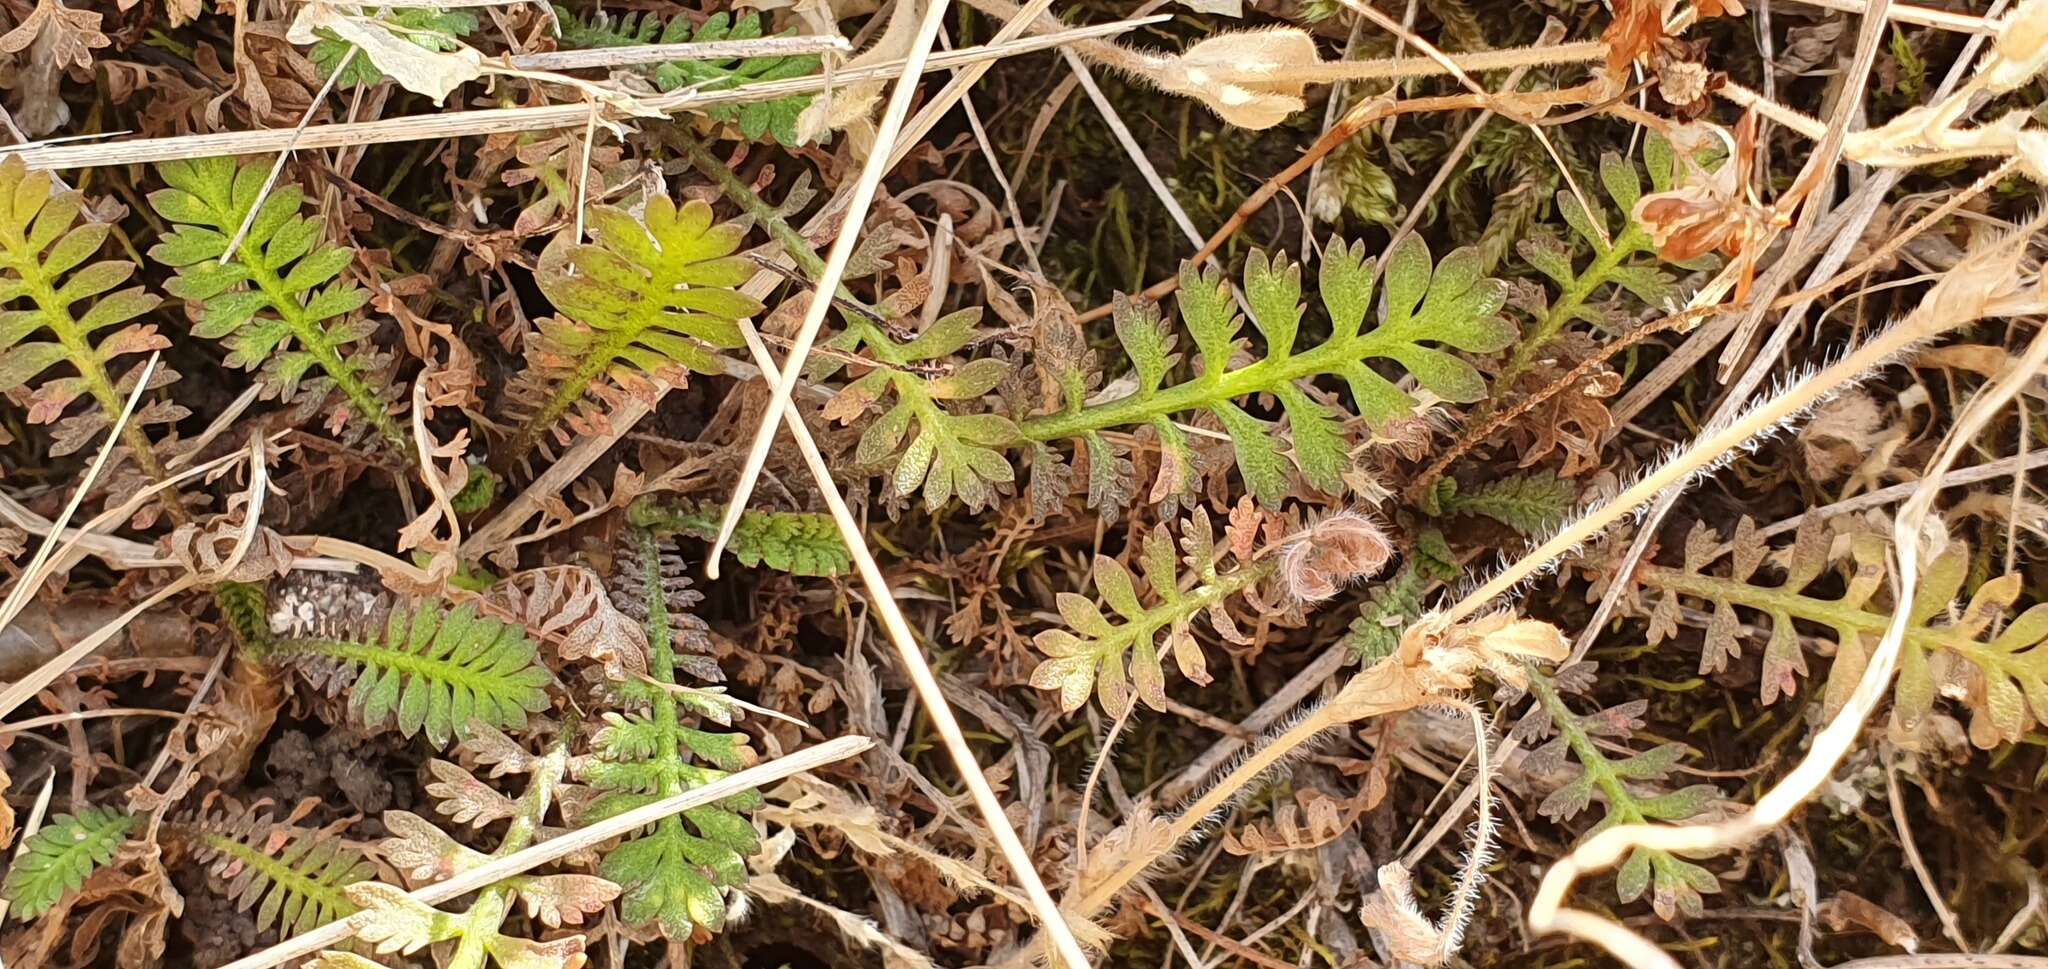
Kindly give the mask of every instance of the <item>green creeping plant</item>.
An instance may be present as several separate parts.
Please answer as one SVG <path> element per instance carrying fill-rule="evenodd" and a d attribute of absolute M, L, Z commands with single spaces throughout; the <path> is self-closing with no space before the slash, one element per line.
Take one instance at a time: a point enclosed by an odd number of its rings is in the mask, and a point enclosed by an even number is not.
<path fill-rule="evenodd" d="M 1138 563 L 1155 605 L 1141 603 L 1138 584 L 1127 568 L 1108 556 L 1096 555 L 1091 574 L 1098 597 L 1111 608 L 1109 616 L 1087 596 L 1061 591 L 1055 601 L 1065 627 L 1038 632 L 1033 644 L 1048 657 L 1032 672 L 1032 686 L 1056 693 L 1063 712 L 1070 713 L 1082 707 L 1092 691 L 1106 714 L 1121 716 L 1133 696 L 1157 711 L 1167 707 L 1162 654 L 1170 650 L 1182 675 L 1200 686 L 1211 681 L 1202 649 L 1191 629 L 1194 618 L 1205 613 L 1217 635 L 1241 646 L 1250 643 L 1225 608 L 1228 599 L 1249 592 L 1276 570 L 1273 557 L 1243 563 L 1220 555 L 1207 511 L 1198 506 L 1179 531 L 1182 556 L 1177 557 L 1173 535 L 1164 525 L 1146 533 Z M 1195 576 L 1191 582 L 1183 582 L 1183 566 Z"/>
<path fill-rule="evenodd" d="M 376 867 L 352 844 L 325 832 L 294 828 L 279 822 L 267 812 L 245 813 L 225 812 L 173 825 L 173 830 L 193 843 L 195 853 L 221 883 L 238 911 L 253 911 L 257 932 L 278 931 L 280 938 L 298 935 L 359 911 L 345 893 L 349 885 L 376 878 Z"/>
<path fill-rule="evenodd" d="M 1376 426 L 1411 413 L 1416 401 L 1366 363 L 1385 358 L 1408 370 L 1422 388 L 1455 403 L 1484 399 L 1487 385 L 1476 369 L 1447 350 L 1489 354 L 1512 344 L 1515 328 L 1497 315 L 1505 301 L 1505 284 L 1482 276 L 1475 250 L 1457 249 L 1433 267 L 1427 244 L 1411 235 L 1387 255 L 1384 321 L 1365 328 L 1375 293 L 1375 265 L 1360 245 L 1333 244 L 1324 255 L 1318 287 L 1332 330 L 1320 344 L 1295 352 L 1302 316 L 1300 268 L 1255 252 L 1248 260 L 1242 281 L 1253 322 L 1266 343 L 1266 356 L 1234 369 L 1240 318 L 1220 273 L 1183 266 L 1177 307 L 1202 363 L 1201 372 L 1183 383 L 1165 383 L 1173 361 L 1171 340 L 1155 308 L 1124 301 L 1115 319 L 1118 336 L 1138 375 L 1137 389 L 1126 397 L 1090 406 L 1078 400 L 1072 379 L 1066 407 L 1058 414 L 1022 422 L 1020 432 L 1031 442 L 1092 436 L 1109 427 L 1150 425 L 1176 461 L 1193 466 L 1186 436 L 1172 420 L 1175 414 L 1205 409 L 1216 417 L 1232 442 L 1238 468 L 1254 498 L 1276 506 L 1290 489 L 1275 425 L 1247 414 L 1236 401 L 1257 394 L 1272 394 L 1284 410 L 1295 465 L 1309 484 L 1325 492 L 1341 493 L 1348 449 L 1338 411 L 1312 397 L 1298 382 L 1324 374 L 1344 378 L 1360 416 Z"/>
<path fill-rule="evenodd" d="M 765 565 L 771 569 L 799 576 L 830 577 L 845 574 L 851 570 L 851 557 L 829 513 L 773 511 L 748 508 L 742 514 L 726 548 L 746 567 Z M 629 521 L 659 533 L 678 533 L 709 541 L 716 537 L 723 514 L 723 505 L 678 499 L 658 500 L 646 495 L 628 507 Z"/>
<path fill-rule="evenodd" d="M 541 289 L 562 315 L 540 321 L 524 347 L 527 365 L 508 390 L 508 400 L 521 423 L 497 457 L 519 462 L 550 433 L 566 441 L 569 431 L 558 423 L 591 425 L 603 419 L 604 405 L 571 413 L 587 393 L 652 393 L 651 377 L 679 382 L 690 373 L 717 374 L 725 372 L 719 352 L 745 345 L 737 321 L 760 311 L 763 304 L 735 289 L 753 275 L 753 263 L 736 254 L 745 233 L 740 225 L 714 223 L 710 205 L 694 199 L 679 206 L 663 196 L 647 200 L 643 220 L 613 206 L 593 205 L 585 215 L 592 243 L 572 247 L 564 263 L 545 267 L 538 277 Z"/>
<path fill-rule="evenodd" d="M 592 756 L 580 762 L 580 779 L 601 793 L 588 806 L 582 822 L 601 820 L 721 779 L 743 766 L 741 734 L 716 732 L 691 726 L 689 713 L 725 725 L 732 721 L 737 706 L 718 693 L 682 688 L 678 676 L 678 646 L 687 642 L 706 647 L 704 626 L 686 610 L 702 597 L 688 588 L 683 560 L 660 549 L 653 534 L 636 528 L 627 537 L 622 573 L 626 577 L 616 603 L 621 610 L 641 616 L 648 637 L 648 677 L 612 681 L 610 686 L 624 712 L 607 712 L 593 743 Z M 762 804 L 759 793 L 750 792 L 670 816 L 604 852 L 598 873 L 621 887 L 620 917 L 632 924 L 654 923 L 669 940 L 686 940 L 700 929 L 720 931 L 728 915 L 724 892 L 746 884 L 745 858 L 759 849 L 757 834 L 744 813 Z"/>
<path fill-rule="evenodd" d="M 17 154 L 0 161 L 0 308 L 0 391 L 26 401 L 29 422 L 57 424 L 50 450 L 54 456 L 73 453 L 118 419 L 141 368 L 116 376 L 122 358 L 170 347 L 170 342 L 152 325 L 134 322 L 157 308 L 161 300 L 141 286 L 117 288 L 134 276 L 132 262 L 97 259 L 113 227 L 106 223 L 80 220 L 85 201 L 78 191 L 58 191 L 49 172 L 31 172 Z M 174 423 L 190 412 L 160 399 L 143 404 L 120 432 L 128 451 L 152 481 L 168 477 L 145 431 L 146 425 Z M 160 365 L 151 378 L 155 388 L 179 379 L 175 372 Z M 39 379 L 60 362 L 71 367 L 72 374 Z M 80 396 L 89 397 L 95 406 L 72 413 L 71 406 Z M 176 505 L 175 495 L 166 494 L 166 505 Z"/>
<path fill-rule="evenodd" d="M 1662 821 L 1679 822 L 1696 816 L 1720 795 L 1712 784 L 1692 785 L 1670 793 L 1642 789 L 1669 776 L 1688 748 L 1673 741 L 1645 751 L 1610 756 L 1607 749 L 1625 742 L 1639 726 L 1648 700 L 1636 700 L 1589 715 L 1578 715 L 1562 698 L 1560 682 L 1590 683 L 1593 664 L 1579 664 L 1549 676 L 1530 670 L 1530 687 L 1540 704 L 1539 715 L 1525 720 L 1514 731 L 1545 764 L 1564 765 L 1567 754 L 1580 765 L 1576 777 L 1543 799 L 1537 810 L 1557 822 L 1567 821 L 1590 806 L 1597 792 L 1606 814 L 1584 837 L 1617 825 Z M 1669 921 L 1681 913 L 1695 917 L 1703 911 L 1703 895 L 1719 892 L 1718 879 L 1711 871 L 1662 850 L 1639 848 L 1631 852 L 1616 873 L 1617 900 L 1629 903 L 1650 889 L 1655 913 Z M 1535 742 L 1554 734 L 1546 744 Z"/>
<path fill-rule="evenodd" d="M 438 747 L 469 736 L 473 723 L 511 730 L 524 728 L 529 714 L 547 710 L 550 673 L 540 662 L 535 644 L 517 627 L 480 614 L 468 603 L 451 609 L 433 600 L 390 605 L 381 618 L 353 616 L 269 636 L 263 653 L 268 660 L 293 665 L 331 693 L 347 689 L 349 712 L 373 728 L 391 720 L 406 738 L 422 732 Z"/>
<path fill-rule="evenodd" d="M 149 252 L 151 259 L 178 270 L 165 290 L 199 309 L 193 335 L 226 343 L 228 365 L 256 371 L 272 394 L 292 398 L 339 389 L 349 405 L 349 418 L 373 428 L 395 457 L 410 464 L 418 460 L 409 434 L 391 411 L 397 394 L 388 378 L 390 357 L 365 340 L 377 326 L 358 312 L 370 300 L 368 292 L 340 276 L 355 258 L 354 251 L 325 241 L 320 220 L 300 214 L 304 199 L 300 187 L 283 183 L 264 195 L 268 166 L 258 162 L 240 164 L 230 157 L 160 163 L 157 170 L 169 187 L 149 193 L 150 205 L 173 227 Z M 230 253 L 228 245 L 247 219 L 249 229 Z"/>
<path fill-rule="evenodd" d="M 897 344 L 871 322 L 856 320 L 831 345 L 839 350 L 869 349 L 877 367 L 843 388 L 826 413 L 845 419 L 892 392 L 898 402 L 867 428 L 856 455 L 863 464 L 894 459 L 892 491 L 905 496 L 921 491 L 933 509 L 956 495 L 971 509 L 987 505 L 1014 477 L 1004 450 L 1035 445 L 1077 439 L 1089 456 L 1091 505 L 1113 506 L 1131 490 L 1116 479 L 1125 469 L 1103 431 L 1150 426 L 1160 439 L 1168 494 L 1192 495 L 1198 485 L 1193 450 L 1178 418 L 1195 411 L 1211 414 L 1229 438 L 1239 473 L 1258 501 L 1275 506 L 1291 491 L 1291 470 L 1320 491 L 1342 493 L 1352 441 L 1343 424 L 1352 415 L 1320 398 L 1308 383 L 1317 377 L 1338 377 L 1348 388 L 1357 414 L 1375 427 L 1411 413 L 1418 402 L 1369 364 L 1383 359 L 1407 371 L 1422 389 L 1451 402 L 1473 402 L 1487 397 L 1487 385 L 1477 369 L 1451 352 L 1492 353 L 1513 344 L 1516 328 L 1498 315 L 1505 301 L 1505 284 L 1483 276 L 1474 250 L 1456 249 L 1434 265 L 1427 244 L 1410 236 L 1387 254 L 1384 319 L 1367 327 L 1374 301 L 1376 265 L 1361 245 L 1332 244 L 1320 267 L 1319 290 L 1331 331 L 1312 347 L 1297 349 L 1303 321 L 1301 267 L 1253 252 L 1242 280 L 1253 324 L 1263 338 L 1265 354 L 1240 364 L 1242 320 L 1220 273 L 1182 267 L 1178 315 L 1193 339 L 1197 372 L 1178 382 L 1176 340 L 1158 306 L 1118 299 L 1115 316 L 1116 335 L 1135 372 L 1135 386 L 1121 397 L 1089 402 L 1088 377 L 1075 354 L 1039 356 L 1058 384 L 1059 405 L 1053 413 L 1014 421 L 998 415 L 971 412 L 971 404 L 999 385 L 1012 367 L 1002 359 L 979 359 L 933 375 L 929 365 L 966 346 L 975 334 L 976 310 L 943 317 L 910 342 Z M 1265 394 L 1279 403 L 1286 427 L 1249 414 L 1240 402 Z"/>
<path fill-rule="evenodd" d="M 54 816 L 35 834 L 24 840 L 0 887 L 0 897 L 10 904 L 10 914 L 20 920 L 32 920 L 51 909 L 67 894 L 79 889 L 94 870 L 111 862 L 116 850 L 142 818 L 103 808 L 86 808 L 75 815 L 61 814 Z"/>
<path fill-rule="evenodd" d="M 1809 515 L 1783 556 L 1783 579 L 1775 585 L 1759 584 L 1756 574 L 1772 554 L 1758 527 L 1745 516 L 1725 544 L 1703 523 L 1688 536 L 1679 567 L 1643 563 L 1636 578 L 1656 596 L 1648 637 L 1653 645 L 1676 635 L 1685 599 L 1701 600 L 1711 606 L 1700 661 L 1702 674 L 1719 671 L 1743 652 L 1741 610 L 1768 617 L 1771 630 L 1761 661 L 1761 700 L 1766 704 L 1795 693 L 1808 668 L 1798 621 L 1828 632 L 1835 645 L 1822 701 L 1830 716 L 1844 704 L 1863 675 L 1872 646 L 1890 625 L 1892 608 L 1878 598 L 1887 589 L 1888 543 L 1881 535 L 1851 532 L 1839 595 L 1827 598 L 1805 591 L 1836 571 L 1829 552 L 1836 544 L 1829 528 Z M 2023 588 L 2021 576 L 2011 573 L 1977 584 L 1958 614 L 1950 610 L 1970 580 L 1970 548 L 1955 540 L 1926 567 L 1910 607 L 1895 684 L 1892 718 L 1901 730 L 1919 730 L 1941 696 L 1960 697 L 1971 714 L 1967 730 L 1972 742 L 1984 750 L 2020 741 L 2048 717 L 2048 604 L 2038 604 L 2010 616 Z"/>

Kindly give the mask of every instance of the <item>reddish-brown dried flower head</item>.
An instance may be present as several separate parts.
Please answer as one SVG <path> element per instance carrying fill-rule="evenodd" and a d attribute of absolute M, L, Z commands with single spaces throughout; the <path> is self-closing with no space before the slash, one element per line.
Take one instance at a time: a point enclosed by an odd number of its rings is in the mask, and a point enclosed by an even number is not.
<path fill-rule="evenodd" d="M 1286 589 L 1296 600 L 1311 603 L 1329 598 L 1350 581 L 1376 574 L 1391 557 L 1392 547 L 1382 527 L 1370 515 L 1346 509 L 1317 522 L 1287 542 L 1280 552 L 1280 573 Z"/>

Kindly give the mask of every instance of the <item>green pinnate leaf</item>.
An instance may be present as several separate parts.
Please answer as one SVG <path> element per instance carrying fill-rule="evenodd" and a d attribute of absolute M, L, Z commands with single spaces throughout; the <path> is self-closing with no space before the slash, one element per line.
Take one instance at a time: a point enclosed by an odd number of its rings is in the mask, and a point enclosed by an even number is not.
<path fill-rule="evenodd" d="M 76 191 L 59 191 L 49 172 L 31 172 L 17 154 L 0 161 L 0 307 L 0 392 L 34 399 L 27 418 L 35 423 L 67 422 L 62 436 L 80 442 L 115 422 L 126 405 L 121 368 L 135 363 L 131 357 L 170 345 L 149 325 L 120 326 L 154 311 L 160 301 L 139 286 L 116 290 L 134 276 L 133 263 L 98 259 L 111 230 L 107 224 L 80 221 L 84 198 Z M 138 423 L 123 426 L 123 438 L 147 474 L 160 478 L 163 471 Z M 141 409 L 137 415 L 148 424 L 174 420 L 186 413 Z M 90 397 L 95 407 L 82 413 L 66 414 L 79 396 Z M 153 381 L 160 385 L 177 379 L 176 373 L 160 367 Z M 60 364 L 68 365 L 72 377 L 50 372 Z"/>
<path fill-rule="evenodd" d="M 93 871 L 109 863 L 140 817 L 102 808 L 86 808 L 75 815 L 61 814 L 51 817 L 41 829 L 23 841 L 0 886 L 0 896 L 10 904 L 10 913 L 20 920 L 33 920 L 56 905 L 67 894 L 80 888 Z"/>
<path fill-rule="evenodd" d="M 710 205 L 694 199 L 679 206 L 663 196 L 648 200 L 641 220 L 617 206 L 592 206 L 585 216 L 592 243 L 573 246 L 563 264 L 545 268 L 539 275 L 540 286 L 562 315 L 529 335 L 525 350 L 528 364 L 507 394 L 522 423 L 507 445 L 512 458 L 521 458 L 551 432 L 566 438 L 568 430 L 557 426 L 599 381 L 608 378 L 623 385 L 651 377 L 680 382 L 688 372 L 715 374 L 725 370 L 719 352 L 745 345 L 737 320 L 760 311 L 760 303 L 735 289 L 753 274 L 751 264 L 735 254 L 745 234 L 738 225 L 715 223 Z"/>
<path fill-rule="evenodd" d="M 716 781 L 745 765 L 741 734 L 708 731 L 684 722 L 684 704 L 705 702 L 706 695 L 678 689 L 677 643 L 688 636 L 703 637 L 701 621 L 675 608 L 696 600 L 682 576 L 683 565 L 662 554 L 652 533 L 638 530 L 628 538 L 630 581 L 619 603 L 643 615 L 648 644 L 648 676 L 667 687 L 630 693 L 644 704 L 644 711 L 606 714 L 607 725 L 592 739 L 593 756 L 583 768 L 583 780 L 602 793 L 586 811 L 586 820 L 597 820 Z M 724 892 L 746 882 L 745 857 L 759 848 L 755 830 L 742 813 L 759 803 L 759 795 L 750 793 L 671 816 L 604 853 L 598 873 L 622 888 L 620 914 L 628 923 L 654 925 L 668 938 L 682 940 L 723 927 L 726 916 Z M 730 703 L 720 705 L 729 719 Z"/>
<path fill-rule="evenodd" d="M 1609 751 L 1639 726 L 1648 701 L 1635 701 L 1591 715 L 1579 715 L 1564 699 L 1557 683 L 1571 673 L 1569 667 L 1550 677 L 1532 670 L 1529 681 L 1543 717 L 1526 721 L 1517 730 L 1527 742 L 1554 731 L 1555 738 L 1532 752 L 1532 756 L 1556 764 L 1568 753 L 1578 762 L 1578 774 L 1544 800 L 1538 811 L 1560 822 L 1574 817 L 1598 799 L 1605 805 L 1605 816 L 1584 835 L 1588 838 L 1612 826 L 1657 821 L 1680 822 L 1700 815 L 1721 793 L 1711 785 L 1697 785 L 1674 792 L 1653 792 L 1646 785 L 1671 773 L 1686 752 L 1682 744 L 1665 744 L 1647 751 L 1610 756 Z M 1654 887 L 1651 897 L 1655 911 L 1663 919 L 1699 914 L 1701 894 L 1718 891 L 1718 879 L 1709 871 L 1663 851 L 1641 848 L 1632 851 L 1616 875 L 1617 898 L 1626 904 Z"/>
<path fill-rule="evenodd" d="M 1701 601 L 1714 609 L 1701 664 L 1718 666 L 1741 652 L 1740 633 L 1744 611 L 1768 618 L 1772 631 L 1763 669 L 1762 696 L 1766 703 L 1795 692 L 1806 667 L 1794 623 L 1801 620 L 1834 633 L 1835 653 L 1823 702 L 1829 714 L 1838 708 L 1863 673 L 1865 649 L 1890 626 L 1892 609 L 1875 596 L 1884 586 L 1886 555 L 1881 537 L 1852 532 L 1848 543 L 1830 543 L 1821 522 L 1805 522 L 1787 557 L 1792 566 L 1775 585 L 1756 573 L 1769 552 L 1755 524 L 1744 518 L 1725 547 L 1702 525 L 1688 540 L 1685 561 L 1678 567 L 1644 564 L 1638 579 L 1660 596 L 1650 621 L 1653 643 L 1675 632 L 1680 610 L 1688 600 Z M 2011 612 L 2022 590 L 2018 576 L 2007 575 L 1981 583 L 1955 619 L 1949 607 L 1969 583 L 1971 558 L 1968 546 L 1955 541 L 1926 565 L 1909 613 L 1894 690 L 1893 721 L 1904 731 L 1918 730 L 1952 683 L 1970 714 L 1970 739 L 1983 749 L 2019 741 L 2048 718 L 2048 607 L 2033 605 L 1994 634 L 1997 620 Z M 1842 593 L 1832 596 L 1808 594 L 1806 587 L 1825 577 L 1820 567 L 1829 546 L 1840 544 L 1848 549 Z"/>
<path fill-rule="evenodd" d="M 471 603 L 450 609 L 428 600 L 391 606 L 381 622 L 340 622 L 340 628 L 288 633 L 271 638 L 269 657 L 318 667 L 314 678 L 338 689 L 351 673 L 356 677 L 348 688 L 350 712 L 374 727 L 392 719 L 401 734 L 409 737 L 423 731 L 437 747 L 470 736 L 474 722 L 505 729 L 522 729 L 529 715 L 547 708 L 550 673 L 539 663 L 536 647 L 519 628 L 478 613 Z"/>
<path fill-rule="evenodd" d="M 348 886 L 376 877 L 376 867 L 350 843 L 321 832 L 295 829 L 279 822 L 268 812 L 240 814 L 225 812 L 193 821 L 195 850 L 214 876 L 214 882 L 238 911 L 252 912 L 259 933 L 277 929 L 280 939 L 296 935 L 355 913 L 359 908 L 346 896 Z"/>
<path fill-rule="evenodd" d="M 1320 274 L 1321 299 L 1332 323 L 1331 336 L 1315 347 L 1296 349 L 1301 319 L 1300 269 L 1281 257 L 1252 256 L 1247 263 L 1243 288 L 1256 327 L 1266 342 L 1266 357 L 1230 369 L 1238 344 L 1239 321 L 1230 288 L 1216 270 L 1183 266 L 1177 308 L 1202 358 L 1197 374 L 1177 385 L 1166 382 L 1165 337 L 1156 337 L 1155 310 L 1123 298 L 1115 304 L 1118 333 L 1139 375 L 1135 389 L 1125 397 L 1089 404 L 1072 394 L 1060 412 L 1023 421 L 1018 432 L 1034 443 L 1077 437 L 1094 450 L 1092 434 L 1111 427 L 1153 425 L 1179 477 L 1163 474 L 1155 498 L 1191 485 L 1178 433 L 1166 430 L 1175 414 L 1207 410 L 1227 433 L 1247 489 L 1263 503 L 1276 504 L 1288 494 L 1292 470 L 1323 492 L 1341 492 L 1353 444 L 1342 430 L 1347 417 L 1314 399 L 1305 381 L 1324 375 L 1344 377 L 1357 413 L 1375 426 L 1412 413 L 1415 401 L 1371 366 L 1376 359 L 1396 362 L 1439 398 L 1463 402 L 1485 398 L 1487 386 L 1477 369 L 1452 352 L 1493 353 L 1513 343 L 1516 329 L 1498 315 L 1505 301 L 1506 285 L 1483 276 L 1477 251 L 1461 248 L 1434 265 L 1426 244 L 1410 236 L 1387 255 L 1385 320 L 1363 331 L 1372 304 L 1374 266 L 1359 246 L 1331 245 Z M 1291 466 L 1273 424 L 1253 416 L 1238 401 L 1260 393 L 1277 398 L 1288 419 L 1293 455 Z"/>
<path fill-rule="evenodd" d="M 198 308 L 196 334 L 228 343 L 231 365 L 262 372 L 266 386 L 276 395 L 298 394 L 302 378 L 315 367 L 347 398 L 353 416 L 373 428 L 396 456 L 409 463 L 417 459 L 408 433 L 391 414 L 392 391 L 373 347 L 357 347 L 367 330 L 335 325 L 367 302 L 367 293 L 339 275 L 353 261 L 354 251 L 324 243 L 321 221 L 301 214 L 303 195 L 296 185 L 282 184 L 266 194 L 267 162 L 203 159 L 162 163 L 156 170 L 170 188 L 150 193 L 150 205 L 172 226 L 149 255 L 179 270 L 165 290 Z M 294 366 L 271 368 L 272 359 L 300 353 Z M 232 253 L 226 247 L 247 220 L 248 229 Z"/>
<path fill-rule="evenodd" d="M 1249 589 L 1272 573 L 1272 561 L 1239 562 L 1226 569 L 1211 560 L 1215 547 L 1206 511 L 1199 510 L 1180 528 L 1185 559 L 1176 563 L 1171 536 L 1161 527 L 1147 536 L 1139 552 L 1144 591 L 1128 569 L 1114 559 L 1098 555 L 1091 570 L 1096 591 L 1116 617 L 1110 618 L 1093 600 L 1074 593 L 1060 593 L 1055 600 L 1066 627 L 1039 631 L 1033 642 L 1047 657 L 1032 673 L 1032 685 L 1055 694 L 1064 712 L 1074 712 L 1094 694 L 1106 714 L 1121 716 L 1133 698 L 1156 710 L 1166 707 L 1162 644 L 1170 644 L 1179 671 L 1199 684 L 1208 682 L 1205 659 L 1187 627 L 1195 615 L 1207 614 L 1219 634 L 1238 642 L 1242 638 L 1222 608 L 1228 599 Z M 1183 564 L 1200 578 L 1184 591 Z"/>

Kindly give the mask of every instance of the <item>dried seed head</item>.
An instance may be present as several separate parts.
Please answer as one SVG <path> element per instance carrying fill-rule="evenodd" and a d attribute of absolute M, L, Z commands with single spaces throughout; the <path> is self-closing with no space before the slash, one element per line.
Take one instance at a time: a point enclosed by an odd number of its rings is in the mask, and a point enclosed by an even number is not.
<path fill-rule="evenodd" d="M 1347 583 L 1376 574 L 1382 569 L 1392 554 L 1392 548 L 1382 527 L 1370 516 L 1359 511 L 1345 510 L 1331 515 L 1297 534 L 1284 545 L 1280 554 L 1280 574 L 1289 595 L 1299 602 L 1312 603 L 1328 599 Z"/>

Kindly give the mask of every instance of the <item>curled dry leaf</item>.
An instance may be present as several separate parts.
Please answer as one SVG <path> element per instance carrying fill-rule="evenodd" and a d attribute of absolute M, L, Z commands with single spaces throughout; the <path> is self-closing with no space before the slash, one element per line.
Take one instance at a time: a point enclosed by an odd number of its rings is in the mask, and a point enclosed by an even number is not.
<path fill-rule="evenodd" d="M 1807 473 L 1816 481 L 1831 481 L 1857 465 L 1878 440 L 1884 424 L 1882 410 L 1870 395 L 1859 389 L 1851 389 L 1819 405 L 1814 416 L 1797 434 Z"/>
<path fill-rule="evenodd" d="M 49 134 L 69 122 L 70 112 L 58 89 L 67 68 L 88 69 L 95 63 L 91 51 L 109 46 L 111 41 L 101 30 L 101 13 L 68 7 L 60 0 L 38 0 L 34 10 L 18 26 L 0 37 L 0 53 L 27 56 L 18 58 L 13 119 L 31 138 Z"/>
<path fill-rule="evenodd" d="M 1650 230 L 1659 255 L 1671 262 L 1684 262 L 1719 251 L 1743 267 L 1736 300 L 1745 300 L 1759 249 L 1768 241 L 1779 216 L 1756 200 L 1752 189 L 1758 121 L 1751 111 L 1738 124 L 1730 160 L 1711 173 L 1695 165 L 1687 154 L 1680 157 L 1685 176 L 1672 190 L 1644 195 L 1634 207 L 1633 217 Z"/>
<path fill-rule="evenodd" d="M 1609 77 L 1620 77 L 1632 62 L 1650 52 L 1664 35 L 1664 5 L 1662 0 L 1616 0 L 1614 18 L 1600 37 L 1608 46 L 1606 66 Z"/>
<path fill-rule="evenodd" d="M 812 99 L 796 121 L 796 133 L 803 142 L 819 141 L 833 131 L 846 130 L 853 141 L 857 156 L 865 156 L 875 134 L 874 114 L 887 80 L 875 80 L 842 86 Z M 844 69 L 857 69 L 907 58 L 916 38 L 916 27 L 921 17 L 922 5 L 911 0 L 895 4 L 886 27 L 875 42 L 845 63 Z"/>
<path fill-rule="evenodd" d="M 640 624 L 620 612 L 611 601 L 601 577 L 583 566 L 552 566 L 519 573 L 492 587 L 487 595 L 514 616 L 530 633 L 555 644 L 564 660 L 598 660 L 610 679 L 625 679 L 645 673 L 648 668 L 646 635 Z"/>
<path fill-rule="evenodd" d="M 1197 43 L 1179 55 L 1166 58 L 1153 77 L 1161 89 L 1200 100 L 1230 124 L 1253 130 L 1271 128 L 1305 106 L 1303 94 L 1307 83 L 1299 79 L 1300 70 L 1322 63 L 1314 41 L 1304 30 L 1287 28 L 1227 33 Z"/>
<path fill-rule="evenodd" d="M 1360 907 L 1360 920 L 1368 927 L 1379 931 L 1385 936 L 1390 953 L 1400 962 L 1434 966 L 1441 961 L 1442 934 L 1421 911 L 1414 896 L 1410 874 L 1400 862 L 1391 862 L 1378 868 L 1379 891 Z"/>
<path fill-rule="evenodd" d="M 406 89 L 443 103 L 453 90 L 483 74 L 481 53 L 464 45 L 450 51 L 433 51 L 394 31 L 388 23 L 364 15 L 359 9 L 321 0 L 316 0 L 301 8 L 286 36 L 294 44 L 313 45 L 322 39 L 319 31 L 325 30 L 356 48 L 361 56 Z"/>
<path fill-rule="evenodd" d="M 1560 661 L 1569 654 L 1569 644 L 1561 631 L 1547 622 L 1500 613 L 1453 626 L 1434 613 L 1420 618 L 1404 632 L 1394 654 L 1349 680 L 1325 710 L 1332 723 L 1350 722 L 1410 709 L 1444 698 L 1459 696 L 1469 690 L 1481 670 L 1521 689 L 1527 686 L 1526 660 Z"/>

